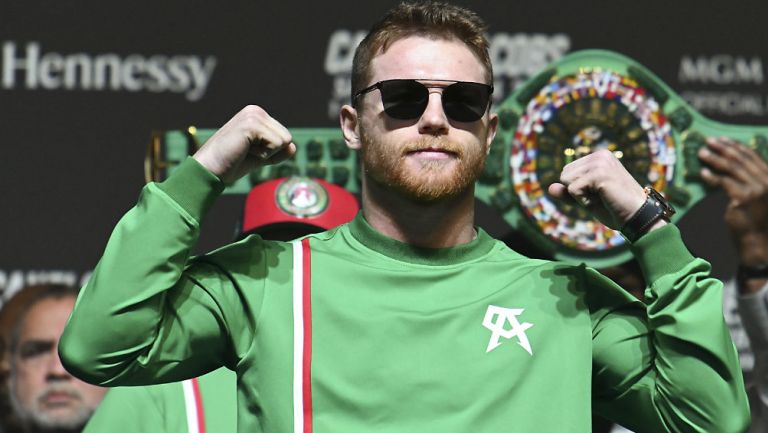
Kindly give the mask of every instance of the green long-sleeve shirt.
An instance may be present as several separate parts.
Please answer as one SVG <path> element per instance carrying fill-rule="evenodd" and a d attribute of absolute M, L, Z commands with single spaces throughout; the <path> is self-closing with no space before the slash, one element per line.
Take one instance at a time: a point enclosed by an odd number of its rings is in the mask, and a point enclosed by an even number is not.
<path fill-rule="evenodd" d="M 236 377 L 233 372 L 225 368 L 220 368 L 201 377 L 178 382 L 146 386 L 130 386 L 113 388 L 109 390 L 84 428 L 82 433 L 235 433 L 237 429 L 237 421 Z"/>
<path fill-rule="evenodd" d="M 190 158 L 164 184 L 148 184 L 137 205 L 119 222 L 89 283 L 82 291 L 60 343 L 61 358 L 69 370 L 86 381 L 107 386 L 155 383 L 198 376 L 223 365 L 237 372 L 238 428 L 244 432 L 358 433 L 363 432 L 589 432 L 591 408 L 639 432 L 737 432 L 747 427 L 749 415 L 737 356 L 723 319 L 721 283 L 709 277 L 709 264 L 690 255 L 673 225 L 649 233 L 632 247 L 649 283 L 647 308 L 593 270 L 523 257 L 478 229 L 478 238 L 467 244 L 445 249 L 419 249 L 383 236 L 358 216 L 353 222 L 295 243 L 266 242 L 254 236 L 204 256 L 190 260 L 204 214 L 223 188 L 219 180 Z"/>

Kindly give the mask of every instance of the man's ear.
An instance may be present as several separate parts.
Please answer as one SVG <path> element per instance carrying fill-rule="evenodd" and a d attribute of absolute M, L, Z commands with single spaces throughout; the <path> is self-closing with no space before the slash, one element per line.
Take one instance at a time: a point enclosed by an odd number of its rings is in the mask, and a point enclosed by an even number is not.
<path fill-rule="evenodd" d="M 359 150 L 361 146 L 359 131 L 359 124 L 358 113 L 356 109 L 349 105 L 343 105 L 340 111 L 339 117 L 340 121 L 340 125 L 346 143 L 349 148 L 355 150 Z"/>
<path fill-rule="evenodd" d="M 490 152 L 491 146 L 497 132 L 498 124 L 499 121 L 498 114 L 494 112 L 489 113 L 488 128 L 488 134 L 486 139 L 487 143 L 486 144 L 486 156 Z"/>

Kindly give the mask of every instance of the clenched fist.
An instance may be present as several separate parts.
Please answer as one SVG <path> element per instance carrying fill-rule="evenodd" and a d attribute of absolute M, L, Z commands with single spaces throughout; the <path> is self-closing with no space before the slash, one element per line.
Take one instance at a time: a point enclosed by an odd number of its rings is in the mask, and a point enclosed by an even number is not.
<path fill-rule="evenodd" d="M 263 108 L 253 105 L 249 105 L 244 108 L 233 117 L 212 136 L 205 143 L 193 156 L 203 166 L 222 180 L 225 184 L 230 185 L 256 167 L 260 165 L 274 164 L 290 157 L 296 152 L 296 146 L 288 129 L 273 118 Z"/>
<path fill-rule="evenodd" d="M 583 206 L 605 225 L 614 229 L 619 229 L 636 213 L 646 200 L 646 196 L 643 189 L 619 161 L 610 151 L 603 149 L 588 155 L 566 165 L 561 172 L 559 183 L 554 183 L 548 187 L 549 193 L 559 199 L 573 199 Z M 650 228 L 655 228 L 666 223 L 660 220 Z"/>

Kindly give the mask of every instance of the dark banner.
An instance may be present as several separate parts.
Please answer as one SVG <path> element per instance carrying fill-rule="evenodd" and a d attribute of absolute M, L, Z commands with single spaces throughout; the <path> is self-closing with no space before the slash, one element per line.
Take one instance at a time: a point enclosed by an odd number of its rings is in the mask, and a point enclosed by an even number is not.
<path fill-rule="evenodd" d="M 5 2 L 0 8 L 0 126 L 3 154 L 0 158 L 0 246 L 0 300 L 27 283 L 53 281 L 80 284 L 94 267 L 118 218 L 133 205 L 144 182 L 143 161 L 152 131 L 220 125 L 246 104 L 258 104 L 288 127 L 336 127 L 338 107 L 348 100 L 352 51 L 367 29 L 394 1 L 265 2 L 236 0 L 219 4 L 199 1 L 131 2 Z M 768 10 L 764 3 L 741 2 L 734 8 L 721 4 L 703 6 L 695 1 L 586 3 L 554 1 L 520 2 L 493 0 L 468 4 L 488 21 L 498 101 L 546 65 L 575 50 L 599 48 L 620 52 L 647 66 L 704 115 L 726 123 L 768 124 L 768 94 L 764 63 L 768 60 L 762 18 Z M 733 251 L 721 218 L 726 200 L 717 192 L 698 205 L 680 223 L 687 241 L 694 252 L 713 262 L 717 276 L 728 277 L 734 266 Z M 199 252 L 231 241 L 241 209 L 242 196 L 226 196 L 219 201 L 204 225 Z"/>

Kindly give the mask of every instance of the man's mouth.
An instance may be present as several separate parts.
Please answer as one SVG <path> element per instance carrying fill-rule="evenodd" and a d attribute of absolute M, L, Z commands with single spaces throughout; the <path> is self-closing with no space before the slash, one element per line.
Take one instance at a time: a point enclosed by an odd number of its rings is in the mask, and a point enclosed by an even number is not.
<path fill-rule="evenodd" d="M 428 147 L 425 148 L 414 150 L 407 152 L 407 156 L 414 156 L 419 158 L 432 159 L 445 159 L 454 158 L 458 156 L 456 153 L 446 149 L 435 147 Z"/>
<path fill-rule="evenodd" d="M 78 399 L 78 397 L 69 392 L 63 391 L 51 391 L 41 396 L 40 401 L 44 406 L 49 407 L 55 407 L 66 406 L 70 405 L 74 401 Z"/>

